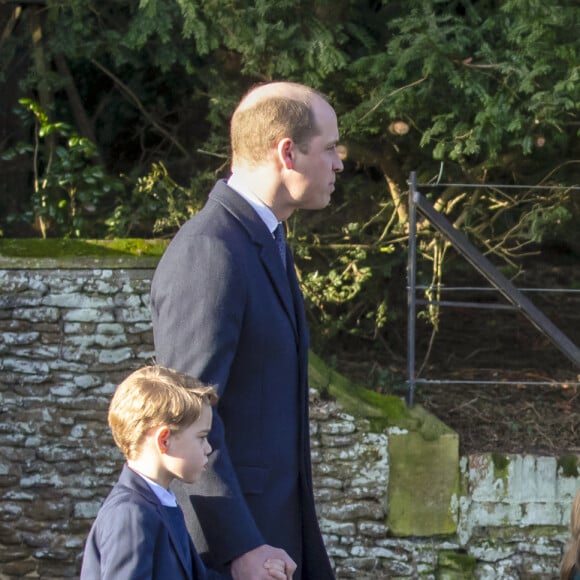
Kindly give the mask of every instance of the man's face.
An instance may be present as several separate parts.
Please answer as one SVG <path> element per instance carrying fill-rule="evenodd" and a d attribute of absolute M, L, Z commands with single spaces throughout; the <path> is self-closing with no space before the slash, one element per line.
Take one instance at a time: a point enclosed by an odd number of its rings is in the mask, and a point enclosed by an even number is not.
<path fill-rule="evenodd" d="M 322 99 L 316 99 L 313 106 L 314 114 L 319 131 L 319 135 L 313 137 L 303 152 L 294 144 L 293 150 L 294 156 L 294 173 L 292 181 L 289 185 L 290 203 L 296 209 L 322 209 L 328 205 L 335 186 L 336 174 L 342 171 L 343 165 L 337 151 L 339 137 L 336 114 L 330 105 Z"/>

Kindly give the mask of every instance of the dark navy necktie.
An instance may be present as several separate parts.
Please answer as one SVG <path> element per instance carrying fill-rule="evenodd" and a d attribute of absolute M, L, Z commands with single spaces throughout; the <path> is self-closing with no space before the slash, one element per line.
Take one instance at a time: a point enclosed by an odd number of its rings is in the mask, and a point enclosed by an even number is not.
<path fill-rule="evenodd" d="M 286 246 L 284 225 L 280 222 L 274 231 L 274 235 L 275 239 L 282 262 L 285 270 L 286 268 Z"/>

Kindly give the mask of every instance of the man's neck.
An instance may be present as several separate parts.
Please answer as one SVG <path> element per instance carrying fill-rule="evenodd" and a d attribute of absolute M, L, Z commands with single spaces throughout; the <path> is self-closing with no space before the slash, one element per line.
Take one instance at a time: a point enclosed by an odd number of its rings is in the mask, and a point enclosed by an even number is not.
<path fill-rule="evenodd" d="M 279 222 L 288 218 L 291 213 L 286 210 L 281 206 L 283 185 L 279 179 L 279 175 L 267 164 L 249 167 L 245 166 L 233 167 L 232 172 L 236 183 L 240 184 L 245 192 L 250 192 L 273 212 Z"/>

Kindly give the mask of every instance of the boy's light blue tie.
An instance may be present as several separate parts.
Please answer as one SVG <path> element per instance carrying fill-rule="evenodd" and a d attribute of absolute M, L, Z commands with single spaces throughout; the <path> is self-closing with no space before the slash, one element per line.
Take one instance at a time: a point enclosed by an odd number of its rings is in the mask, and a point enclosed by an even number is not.
<path fill-rule="evenodd" d="M 284 225 L 280 222 L 274 231 L 274 235 L 275 239 L 282 262 L 285 270 L 286 268 L 286 246 Z"/>

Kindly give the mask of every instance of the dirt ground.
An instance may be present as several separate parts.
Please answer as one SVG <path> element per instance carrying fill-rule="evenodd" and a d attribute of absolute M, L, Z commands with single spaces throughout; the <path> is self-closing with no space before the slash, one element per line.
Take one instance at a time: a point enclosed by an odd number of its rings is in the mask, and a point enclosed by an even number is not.
<path fill-rule="evenodd" d="M 462 455 L 481 452 L 516 453 L 527 453 L 539 455 L 557 455 L 580 454 L 580 389 L 577 376 L 568 383 L 562 378 L 562 383 L 544 384 L 555 380 L 553 375 L 542 375 L 533 370 L 509 371 L 500 368 L 492 371 L 487 369 L 489 384 L 481 384 L 456 382 L 436 384 L 417 384 L 413 403 L 421 405 L 458 433 L 460 440 L 460 451 Z M 482 379 L 481 369 L 465 368 L 457 371 L 464 381 Z M 394 388 L 378 389 L 383 392 L 406 397 L 406 387 L 399 386 Z M 352 366 L 346 363 L 341 370 L 362 385 L 361 375 L 352 372 Z M 435 380 L 443 380 L 439 374 Z"/>
<path fill-rule="evenodd" d="M 475 386 L 470 384 L 432 385 L 420 388 L 415 400 L 457 432 L 460 437 L 460 449 L 462 454 L 483 452 L 524 453 L 540 455 L 563 455 L 580 453 L 580 421 L 579 390 L 577 386 L 498 385 Z"/>
<path fill-rule="evenodd" d="M 439 330 L 429 352 L 430 327 L 424 323 L 417 323 L 416 370 L 419 377 L 436 381 L 450 380 L 447 384 L 417 384 L 414 400 L 455 430 L 460 435 L 460 450 L 462 454 L 481 452 L 526 453 L 553 455 L 580 454 L 580 369 L 564 355 L 519 312 L 450 307 L 442 311 Z M 530 294 L 530 299 L 575 345 L 580 345 L 580 293 L 539 292 Z M 566 267 L 547 265 L 540 271 L 518 280 L 518 288 L 559 288 L 570 289 L 578 286 L 575 278 L 580 270 L 575 263 Z M 364 379 L 368 386 L 368 369 L 378 366 L 405 380 L 406 363 L 402 354 L 400 360 L 378 361 L 357 361 L 356 370 L 351 361 L 344 364 L 342 371 L 359 381 Z M 378 390 L 404 396 L 405 388 L 400 385 L 370 385 Z M 460 300 L 489 301 L 489 293 L 477 296 L 460 297 Z M 367 376 L 363 377 L 361 368 L 367 368 Z M 474 381 L 486 381 L 478 385 Z"/>

